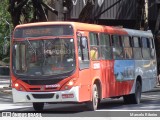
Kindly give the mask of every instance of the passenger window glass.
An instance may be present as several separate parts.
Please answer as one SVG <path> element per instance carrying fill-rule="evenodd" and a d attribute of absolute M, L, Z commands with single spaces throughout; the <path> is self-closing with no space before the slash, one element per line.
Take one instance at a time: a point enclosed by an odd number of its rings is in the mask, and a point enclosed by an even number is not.
<path fill-rule="evenodd" d="M 150 38 L 149 41 L 150 50 L 151 58 L 154 58 L 155 56 L 155 52 L 153 40 L 154 39 Z"/>
<path fill-rule="evenodd" d="M 133 56 L 133 54 L 130 41 L 130 37 L 128 36 L 123 36 L 122 38 L 124 46 L 124 58 L 127 59 L 131 59 Z"/>
<path fill-rule="evenodd" d="M 134 55 L 133 53 L 134 57 L 134 59 L 139 60 L 143 59 L 142 58 L 141 48 L 133 48 Z"/>
<path fill-rule="evenodd" d="M 87 37 L 81 36 L 83 37 L 78 37 L 78 49 L 79 57 L 80 69 L 90 68 L 89 67 L 89 59 L 88 46 L 88 42 Z"/>
<path fill-rule="evenodd" d="M 124 45 L 124 47 L 131 47 L 129 36 L 126 36 L 122 37 Z"/>
<path fill-rule="evenodd" d="M 100 34 L 100 45 L 103 45 L 110 46 L 110 39 L 109 35 L 105 34 Z"/>
<path fill-rule="evenodd" d="M 100 36 L 100 40 L 101 54 L 101 59 L 112 59 L 112 50 L 110 44 L 110 36 L 107 34 L 101 33 Z"/>
<path fill-rule="evenodd" d="M 119 36 L 117 35 L 113 35 L 112 38 L 112 45 L 115 46 L 122 46 L 122 44 Z"/>
<path fill-rule="evenodd" d="M 94 33 L 90 33 L 90 45 L 98 45 L 98 34 Z"/>
<path fill-rule="evenodd" d="M 150 59 L 151 55 L 150 57 L 150 49 L 148 48 L 142 48 L 142 51 L 143 59 L 147 59 L 146 60 Z"/>
<path fill-rule="evenodd" d="M 139 40 L 139 38 L 137 37 L 133 37 L 134 47 L 140 47 Z"/>
<path fill-rule="evenodd" d="M 123 51 L 122 42 L 119 36 L 117 35 L 113 35 L 112 38 L 112 42 L 113 50 L 112 48 L 113 54 L 113 58 L 116 59 L 123 59 L 124 55 Z"/>
<path fill-rule="evenodd" d="M 153 43 L 153 39 L 150 38 L 149 41 L 149 46 L 150 48 L 154 48 Z"/>
<path fill-rule="evenodd" d="M 147 48 L 148 46 L 147 42 L 147 38 L 143 38 L 141 39 L 142 41 L 141 40 L 142 46 L 143 48 Z"/>
<path fill-rule="evenodd" d="M 98 38 L 98 34 L 96 33 L 90 33 L 90 56 L 92 60 L 99 60 L 100 56 L 100 51 Z"/>

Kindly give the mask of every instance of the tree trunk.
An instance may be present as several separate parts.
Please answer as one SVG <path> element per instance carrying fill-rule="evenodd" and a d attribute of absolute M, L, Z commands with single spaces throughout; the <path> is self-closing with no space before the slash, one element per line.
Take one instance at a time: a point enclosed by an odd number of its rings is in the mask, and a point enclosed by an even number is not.
<path fill-rule="evenodd" d="M 49 4 L 52 8 L 56 8 L 55 9 L 58 13 L 58 15 L 57 15 L 52 12 L 48 11 L 48 20 L 51 21 L 63 21 L 64 20 L 63 7 L 63 0 L 51 0 L 49 3 Z"/>

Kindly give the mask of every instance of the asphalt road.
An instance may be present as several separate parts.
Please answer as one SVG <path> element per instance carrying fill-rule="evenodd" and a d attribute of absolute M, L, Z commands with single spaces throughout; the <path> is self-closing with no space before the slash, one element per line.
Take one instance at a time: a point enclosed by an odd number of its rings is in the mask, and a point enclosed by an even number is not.
<path fill-rule="evenodd" d="M 122 98 L 118 99 L 107 99 L 102 101 L 97 111 L 87 111 L 86 108 L 85 104 L 45 104 L 44 110 L 38 112 L 42 112 L 44 115 L 49 116 L 47 115 L 54 116 L 87 116 L 104 116 L 105 117 L 107 111 L 108 115 L 111 110 L 113 114 L 114 113 L 116 113 L 112 111 L 145 111 L 145 110 L 152 111 L 160 111 L 160 87 L 158 87 L 149 92 L 143 93 L 142 96 L 141 102 L 139 105 L 131 104 L 124 104 Z M 31 112 L 35 112 L 33 108 L 31 103 L 13 103 L 12 98 L 10 91 L 6 91 L 2 90 L 0 92 L 0 111 L 21 112 L 25 112 L 29 113 Z M 105 114 L 102 113 L 104 113 L 105 111 Z"/>

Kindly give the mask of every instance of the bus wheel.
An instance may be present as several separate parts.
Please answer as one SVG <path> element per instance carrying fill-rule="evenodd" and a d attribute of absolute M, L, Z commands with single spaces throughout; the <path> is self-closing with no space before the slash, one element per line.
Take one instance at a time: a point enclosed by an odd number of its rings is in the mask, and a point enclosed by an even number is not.
<path fill-rule="evenodd" d="M 86 102 L 86 104 L 89 110 L 94 111 L 97 109 L 98 105 L 98 100 L 99 102 L 98 95 L 98 91 L 97 86 L 98 85 L 94 84 L 92 90 L 92 101 Z"/>
<path fill-rule="evenodd" d="M 142 87 L 140 82 L 138 81 L 136 81 L 135 92 L 134 94 L 127 95 L 123 96 L 124 103 L 129 104 L 139 104 L 140 103 L 141 95 Z"/>
<path fill-rule="evenodd" d="M 142 87 L 140 82 L 138 81 L 136 81 L 135 93 L 132 95 L 133 104 L 139 104 L 141 99 L 141 95 Z"/>
<path fill-rule="evenodd" d="M 33 103 L 33 107 L 35 111 L 39 111 L 43 110 L 44 106 L 44 103 Z"/>

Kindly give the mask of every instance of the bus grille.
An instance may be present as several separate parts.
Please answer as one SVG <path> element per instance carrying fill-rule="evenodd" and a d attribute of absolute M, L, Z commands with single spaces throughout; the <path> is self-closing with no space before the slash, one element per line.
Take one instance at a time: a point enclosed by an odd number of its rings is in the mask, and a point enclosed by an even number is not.
<path fill-rule="evenodd" d="M 51 80 L 24 80 L 22 81 L 30 85 L 49 85 L 56 84 L 61 80 L 59 79 L 55 79 Z"/>
<path fill-rule="evenodd" d="M 32 94 L 33 97 L 37 99 L 42 99 L 49 98 L 53 98 L 54 94 L 54 93 L 50 94 Z"/>

